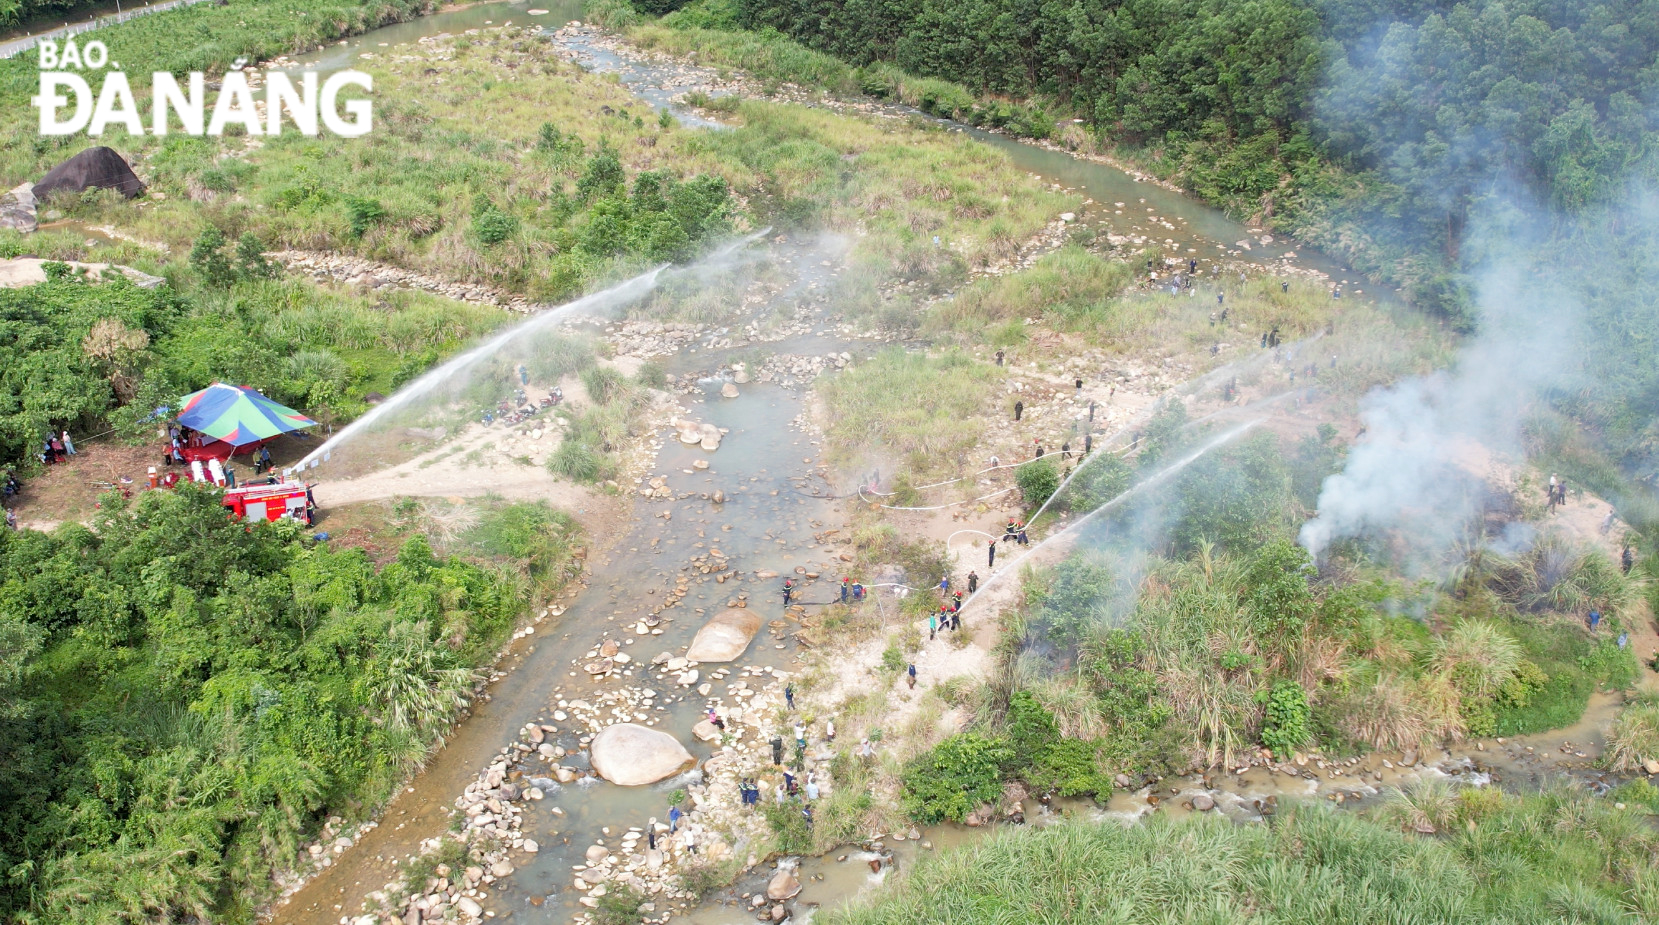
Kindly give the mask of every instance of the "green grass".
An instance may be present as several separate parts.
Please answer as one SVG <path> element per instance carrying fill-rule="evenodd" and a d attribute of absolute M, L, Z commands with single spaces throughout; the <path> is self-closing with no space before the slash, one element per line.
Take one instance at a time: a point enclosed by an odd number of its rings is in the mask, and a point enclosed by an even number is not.
<path fill-rule="evenodd" d="M 827 433 L 832 460 L 847 466 L 900 460 L 916 481 L 943 473 L 955 474 L 971 462 L 968 457 L 979 437 L 971 422 L 990 398 L 1004 374 L 999 368 L 953 352 L 934 358 L 890 347 L 871 361 L 852 367 L 818 386 L 828 407 L 830 424 Z"/>
<path fill-rule="evenodd" d="M 1427 922 L 1454 925 L 1630 921 L 1659 915 L 1659 882 L 1648 859 L 1657 839 L 1636 814 L 1584 796 L 1552 794 L 1514 799 L 1492 791 L 1453 801 L 1454 833 L 1440 840 L 1406 834 L 1396 827 L 1316 805 L 1298 806 L 1269 825 L 1236 825 L 1208 813 L 1176 821 L 1160 815 L 1142 825 L 1074 822 L 1038 829 L 1015 827 L 969 846 L 922 858 L 905 877 L 849 908 L 822 914 L 827 925 L 951 925 L 988 922 L 1243 923 L 1254 925 L 1313 922 L 1360 925 Z"/>

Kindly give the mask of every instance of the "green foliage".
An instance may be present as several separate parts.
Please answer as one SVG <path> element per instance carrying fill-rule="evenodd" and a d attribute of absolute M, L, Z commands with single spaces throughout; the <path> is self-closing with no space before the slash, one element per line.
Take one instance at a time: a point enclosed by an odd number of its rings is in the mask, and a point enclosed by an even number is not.
<path fill-rule="evenodd" d="M 246 232 L 238 239 L 236 251 L 236 273 L 241 279 L 254 281 L 276 278 L 280 273 L 279 268 L 264 257 L 264 245 L 252 232 Z"/>
<path fill-rule="evenodd" d="M 1298 683 L 1283 681 L 1274 686 L 1268 698 L 1261 741 L 1281 759 L 1288 758 L 1293 751 L 1312 739 L 1309 723 L 1311 712 L 1306 692 Z"/>
<path fill-rule="evenodd" d="M 952 852 L 924 855 L 905 877 L 854 905 L 822 914 L 825 925 L 943 925 L 947 923 L 1032 921 L 1035 909 L 1046 922 L 1108 921 L 1142 925 L 1230 921 L 1275 925 L 1303 922 L 1553 925 L 1564 921 L 1603 922 L 1652 918 L 1656 912 L 1648 859 L 1659 840 L 1641 817 L 1588 794 L 1553 791 L 1520 797 L 1485 788 L 1445 800 L 1417 798 L 1442 834 L 1424 837 L 1413 833 L 1420 812 L 1403 798 L 1386 808 L 1387 821 L 1317 805 L 1283 807 L 1271 825 L 1238 825 L 1206 813 L 1177 819 L 1161 814 L 1131 827 L 1085 820 L 1040 827 L 1013 826 Z"/>
<path fill-rule="evenodd" d="M 1101 770 L 1097 755 L 1099 749 L 1096 743 L 1062 736 L 1053 716 L 1029 691 L 1017 691 L 1010 699 L 1006 721 L 1006 732 L 1012 756 L 1004 774 L 1023 780 L 1034 791 L 1055 793 L 1061 796 L 1090 796 L 1101 800 L 1110 795 L 1112 787 L 1110 777 Z"/>
<path fill-rule="evenodd" d="M 1251 561 L 1244 579 L 1246 594 L 1244 603 L 1252 628 L 1259 637 L 1275 642 L 1280 649 L 1299 637 L 1315 613 L 1316 605 L 1309 583 L 1315 572 L 1310 556 L 1305 549 L 1286 540 L 1275 540 L 1261 547 Z"/>
<path fill-rule="evenodd" d="M 763 813 L 774 835 L 777 852 L 788 855 L 800 855 L 812 853 L 814 846 L 812 831 L 808 827 L 801 811 L 801 805 L 791 801 L 781 805 L 764 799 L 761 804 Z"/>
<path fill-rule="evenodd" d="M 472 232 L 485 247 L 499 244 L 507 240 L 517 233 L 519 226 L 518 219 L 511 214 L 499 208 L 483 194 L 479 194 L 475 200 L 472 212 Z"/>
<path fill-rule="evenodd" d="M 819 386 L 832 414 L 828 433 L 832 452 L 841 462 L 862 464 L 863 459 L 885 453 L 900 455 L 916 478 L 959 472 L 969 462 L 968 455 L 976 443 L 975 433 L 961 424 L 980 409 L 984 390 L 1002 378 L 1002 370 L 954 351 L 936 358 L 891 347 L 878 353 L 873 360 L 850 368 Z"/>
<path fill-rule="evenodd" d="M 211 287 L 225 287 L 235 281 L 235 270 L 223 251 L 226 241 L 224 234 L 216 227 L 209 226 L 197 238 L 188 258 L 191 266 L 197 273 L 204 285 Z"/>
<path fill-rule="evenodd" d="M 948 819 L 959 823 L 978 806 L 994 801 L 1001 793 L 1002 769 L 1013 757 L 1013 752 L 1006 744 L 972 733 L 961 733 L 950 737 L 906 764 L 902 776 L 904 810 L 913 818 L 926 824 L 934 824 Z"/>
<path fill-rule="evenodd" d="M 1305 436 L 1298 445 L 1289 467 L 1293 493 L 1304 509 L 1311 511 L 1317 508 L 1318 496 L 1326 477 L 1340 470 L 1344 455 L 1343 447 L 1338 440 L 1335 427 L 1329 423 L 1321 423 L 1315 435 Z"/>
<path fill-rule="evenodd" d="M 1135 470 L 1124 458 L 1112 452 L 1098 449 L 1074 471 L 1063 495 L 1057 503 L 1065 510 L 1081 513 L 1089 512 L 1115 499 L 1130 487 Z"/>
<path fill-rule="evenodd" d="M 362 196 L 346 196 L 343 200 L 352 237 L 359 239 L 386 216 L 386 210 L 378 199 Z"/>
<path fill-rule="evenodd" d="M 1208 452 L 1180 474 L 1176 489 L 1180 502 L 1178 514 L 1169 531 L 1178 551 L 1192 551 L 1208 540 L 1229 551 L 1246 552 L 1273 538 L 1289 533 L 1291 510 L 1290 482 L 1283 456 L 1273 435 L 1261 432 L 1239 442 Z"/>
<path fill-rule="evenodd" d="M 590 917 L 594 925 L 634 925 L 639 921 L 640 915 L 638 909 L 646 900 L 646 896 L 627 884 L 611 886 L 599 900 Z"/>
<path fill-rule="evenodd" d="M 32 864 L 33 876 L 0 885 L 6 916 L 80 922 L 178 918 L 240 919 L 330 812 L 356 816 L 388 795 L 471 697 L 473 669 L 491 658 L 525 604 L 524 584 L 489 568 L 436 556 L 416 537 L 379 571 L 361 550 L 309 544 L 289 522 L 249 526 L 226 518 L 216 491 L 186 484 L 170 492 L 148 492 L 130 502 L 109 494 L 90 528 L 70 524 L 53 533 L 0 532 L 0 630 L 8 660 L 0 663 L 0 818 L 0 867 Z"/>
<path fill-rule="evenodd" d="M 1060 474 L 1051 460 L 1046 457 L 1021 465 L 1016 471 L 1016 483 L 1020 490 L 1022 498 L 1028 510 L 1035 510 L 1043 505 L 1054 493 L 1060 485 Z"/>
<path fill-rule="evenodd" d="M 1108 561 L 1103 557 L 1080 555 L 1063 561 L 1028 585 L 1028 611 L 1025 622 L 1031 642 L 1041 641 L 1061 653 L 1071 652 L 1098 627 L 1106 623 L 1116 587 L 1114 576 Z"/>
<path fill-rule="evenodd" d="M 908 664 L 906 657 L 896 641 L 892 641 L 883 651 L 881 659 L 882 668 L 891 673 L 897 673 L 905 670 Z"/>

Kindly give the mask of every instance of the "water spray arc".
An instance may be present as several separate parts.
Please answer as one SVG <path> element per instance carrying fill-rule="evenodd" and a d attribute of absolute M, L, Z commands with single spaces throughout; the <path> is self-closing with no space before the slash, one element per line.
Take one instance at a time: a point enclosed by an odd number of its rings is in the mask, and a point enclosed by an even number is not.
<path fill-rule="evenodd" d="M 519 338 L 534 334 L 573 314 L 588 311 L 607 311 L 643 298 L 657 288 L 667 273 L 697 274 L 724 261 L 732 255 L 758 241 L 771 231 L 769 227 L 727 244 L 696 263 L 680 269 L 664 264 L 616 285 L 538 314 L 501 332 L 422 375 L 361 417 L 336 433 L 297 463 L 292 472 L 311 466 L 388 416 L 436 390 Z"/>
<path fill-rule="evenodd" d="M 1241 424 L 1209 440 L 1179 460 L 1159 470 L 1148 478 L 1127 489 L 1109 501 L 1097 507 L 1059 532 L 1042 540 L 1019 557 L 1008 562 L 1005 567 L 987 576 L 980 584 L 978 590 L 964 601 L 964 609 L 975 599 L 986 592 L 1006 575 L 1015 571 L 1014 566 L 1037 554 L 1042 548 L 1072 534 L 1098 515 L 1115 508 L 1136 495 L 1160 485 L 1210 452 L 1231 442 L 1264 422 L 1266 418 L 1259 418 Z M 1047 508 L 1047 503 L 1037 513 Z"/>

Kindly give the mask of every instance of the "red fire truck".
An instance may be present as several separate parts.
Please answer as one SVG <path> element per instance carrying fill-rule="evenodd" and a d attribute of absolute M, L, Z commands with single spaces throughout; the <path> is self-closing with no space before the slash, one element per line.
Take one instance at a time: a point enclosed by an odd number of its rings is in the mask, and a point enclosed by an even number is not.
<path fill-rule="evenodd" d="M 308 484 L 297 480 L 285 479 L 275 484 L 255 484 L 226 489 L 222 503 L 242 520 L 262 520 L 274 521 L 287 517 L 310 526 L 315 505 Z"/>

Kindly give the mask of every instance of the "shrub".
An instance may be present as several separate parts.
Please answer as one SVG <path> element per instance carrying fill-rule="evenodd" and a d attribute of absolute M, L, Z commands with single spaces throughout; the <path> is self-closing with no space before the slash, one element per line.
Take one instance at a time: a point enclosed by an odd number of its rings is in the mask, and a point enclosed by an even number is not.
<path fill-rule="evenodd" d="M 813 835 L 802 814 L 801 805 L 790 801 L 782 805 L 767 801 L 761 801 L 764 815 L 776 839 L 776 848 L 780 853 L 797 855 L 810 853 L 813 849 Z"/>
<path fill-rule="evenodd" d="M 222 250 L 226 242 L 225 236 L 218 228 L 210 226 L 199 235 L 195 242 L 188 259 L 191 266 L 198 274 L 204 284 L 210 287 L 226 287 L 235 281 L 235 272 Z"/>
<path fill-rule="evenodd" d="M 360 196 L 348 196 L 343 199 L 352 237 L 361 238 L 368 230 L 385 216 L 385 210 L 379 200 Z"/>
<path fill-rule="evenodd" d="M 902 778 L 904 808 L 909 815 L 925 824 L 934 824 L 946 819 L 960 822 L 977 807 L 996 800 L 1001 792 L 1001 768 L 1013 758 L 1013 751 L 1003 742 L 971 733 L 963 733 L 951 736 L 905 765 Z"/>
<path fill-rule="evenodd" d="M 1311 711 L 1305 691 L 1300 685 L 1289 681 L 1282 681 L 1274 686 L 1268 699 L 1261 741 L 1280 758 L 1288 757 L 1295 749 L 1312 739 L 1309 724 Z"/>
<path fill-rule="evenodd" d="M 498 208 L 486 197 L 480 194 L 475 201 L 472 216 L 472 231 L 477 238 L 484 246 L 493 246 L 508 239 L 518 232 L 518 221 L 514 216 Z"/>
<path fill-rule="evenodd" d="M 1634 701 L 1625 707 L 1611 727 L 1608 738 L 1608 749 L 1604 759 L 1608 767 L 1617 772 L 1633 772 L 1641 770 L 1646 761 L 1659 760 L 1659 702 L 1650 697 Z"/>
<path fill-rule="evenodd" d="M 1051 460 L 1046 457 L 1022 465 L 1016 471 L 1016 483 L 1028 508 L 1033 510 L 1042 506 L 1054 493 L 1060 485 L 1060 476 L 1057 469 Z"/>
<path fill-rule="evenodd" d="M 1063 796 L 1089 795 L 1100 797 L 1111 793 L 1111 782 L 1099 769 L 1097 759 L 1098 748 L 1093 742 L 1063 736 L 1053 715 L 1029 691 L 1017 691 L 1010 699 L 1006 727 L 1011 753 L 1011 761 L 1006 773 L 1023 780 L 1035 790 L 1053 792 Z"/>

